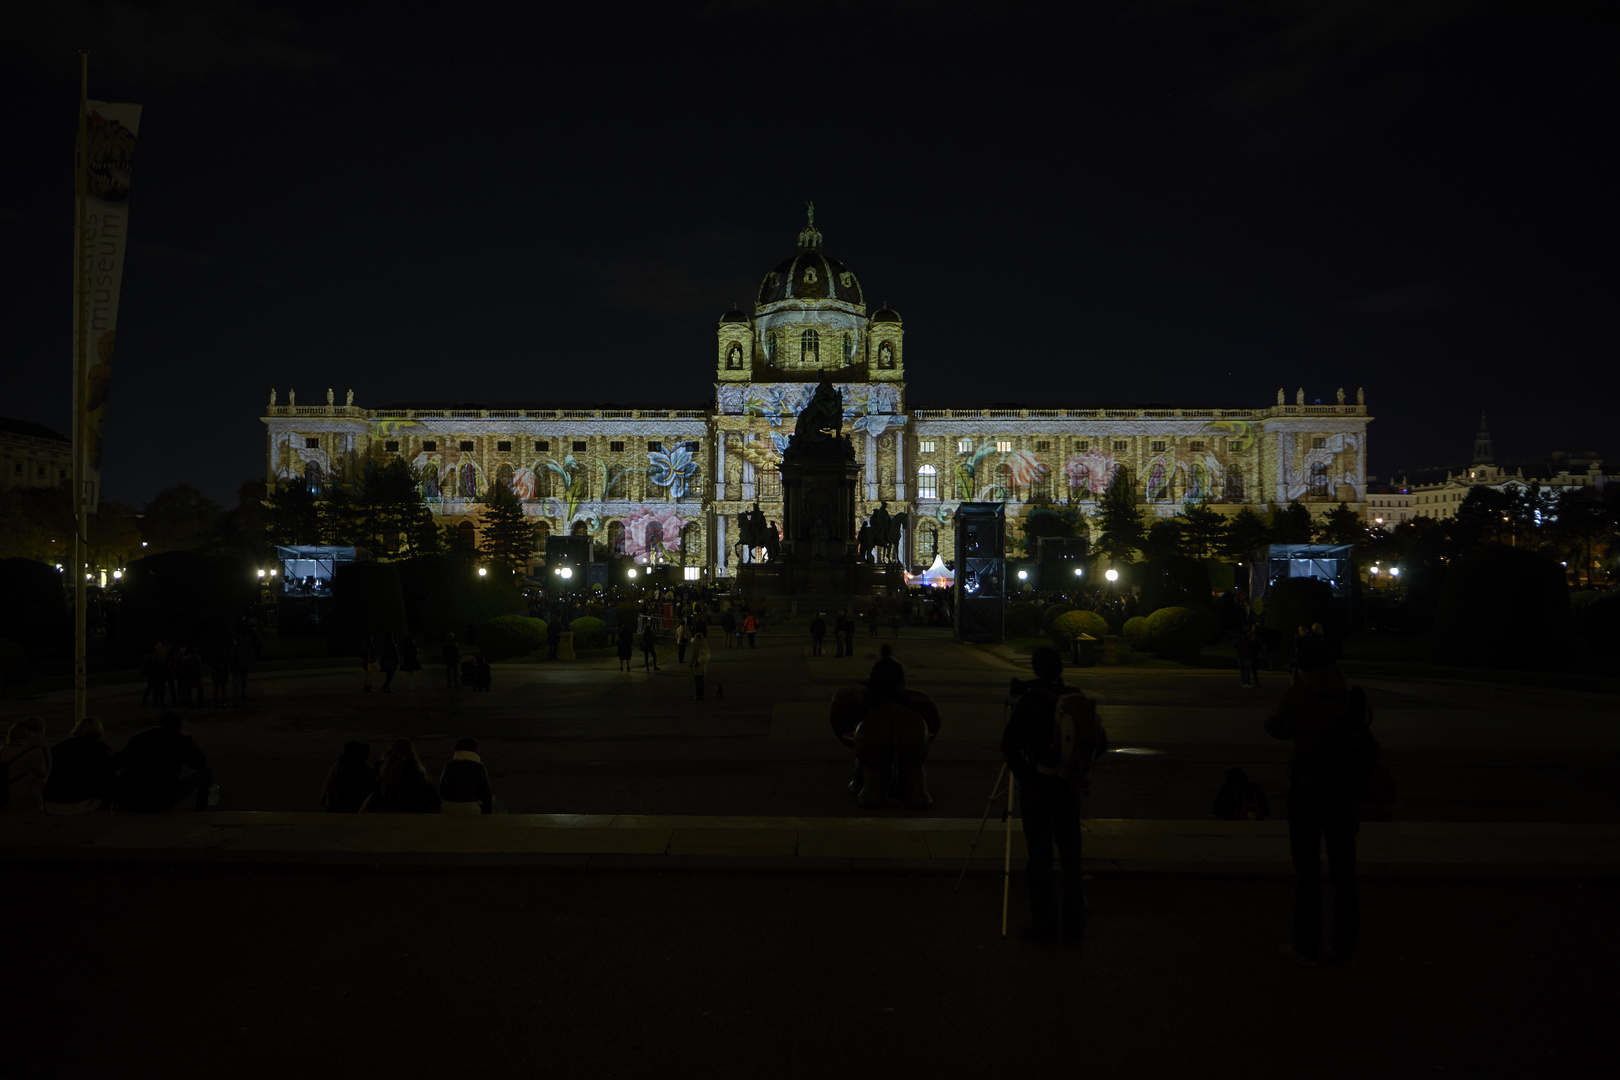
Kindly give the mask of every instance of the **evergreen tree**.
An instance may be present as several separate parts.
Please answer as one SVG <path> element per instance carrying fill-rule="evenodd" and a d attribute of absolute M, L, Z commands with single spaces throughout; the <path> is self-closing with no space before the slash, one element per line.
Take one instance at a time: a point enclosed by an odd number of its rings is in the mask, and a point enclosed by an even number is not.
<path fill-rule="evenodd" d="M 320 543 L 320 513 L 317 499 L 301 480 L 284 482 L 268 494 L 265 516 L 265 527 L 267 536 L 271 544 L 289 546 L 312 545 Z"/>
<path fill-rule="evenodd" d="M 1313 537 L 1313 525 L 1310 512 L 1296 500 L 1288 503 L 1287 506 L 1274 512 L 1271 523 L 1272 544 L 1309 544 Z"/>
<path fill-rule="evenodd" d="M 346 489 L 336 484 L 331 484 L 325 488 L 324 497 L 317 505 L 317 518 L 319 525 L 319 544 L 337 546 L 356 546 L 360 535 L 358 518 L 352 497 Z"/>
<path fill-rule="evenodd" d="M 1208 506 L 1207 499 L 1184 504 L 1182 519 L 1183 552 L 1196 558 L 1210 557 L 1221 549 L 1228 526 L 1226 517 Z"/>
<path fill-rule="evenodd" d="M 525 573 L 530 563 L 530 557 L 537 547 L 534 524 L 524 515 L 522 503 L 508 485 L 491 482 L 483 500 L 482 543 L 477 551 L 481 559 L 507 567 L 515 575 Z"/>
<path fill-rule="evenodd" d="M 1023 538 L 1021 542 L 1024 554 L 1032 558 L 1038 555 L 1040 537 L 1072 537 L 1076 535 L 1079 524 L 1079 511 L 1070 507 L 1059 507 L 1043 504 L 1031 507 L 1023 517 L 1022 523 Z"/>
<path fill-rule="evenodd" d="M 1184 538 L 1181 523 L 1171 518 L 1155 518 L 1148 527 L 1145 535 L 1138 545 L 1143 553 L 1150 559 L 1159 559 L 1182 553 Z"/>
<path fill-rule="evenodd" d="M 1221 555 L 1245 561 L 1251 558 L 1255 549 L 1267 546 L 1271 541 L 1270 532 L 1265 522 L 1252 508 L 1245 506 L 1228 522 L 1219 550 Z"/>
<path fill-rule="evenodd" d="M 1135 488 L 1126 469 L 1116 468 L 1108 487 L 1099 501 L 1096 518 L 1099 523 L 1095 551 L 1113 561 L 1128 561 L 1141 546 L 1144 538 L 1144 527 L 1135 496 Z"/>
<path fill-rule="evenodd" d="M 1318 537 L 1322 542 L 1336 544 L 1352 544 L 1364 539 L 1366 531 L 1363 519 L 1356 512 L 1349 509 L 1346 503 L 1342 502 L 1335 509 L 1324 514 L 1324 521 L 1318 532 Z"/>

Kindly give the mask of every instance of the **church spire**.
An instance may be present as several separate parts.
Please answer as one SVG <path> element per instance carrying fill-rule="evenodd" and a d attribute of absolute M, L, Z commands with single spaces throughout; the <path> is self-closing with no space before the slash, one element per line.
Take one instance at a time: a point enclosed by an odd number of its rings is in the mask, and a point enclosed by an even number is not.
<path fill-rule="evenodd" d="M 1474 445 L 1473 464 L 1478 465 L 1493 464 L 1495 456 L 1492 443 L 1492 439 L 1487 427 L 1486 414 L 1482 411 L 1479 426 L 1479 430 L 1476 435 Z"/>
<path fill-rule="evenodd" d="M 822 246 L 822 233 L 814 226 L 814 201 L 807 201 L 807 218 L 805 226 L 800 232 L 798 238 L 798 248 L 802 251 L 819 251 Z"/>

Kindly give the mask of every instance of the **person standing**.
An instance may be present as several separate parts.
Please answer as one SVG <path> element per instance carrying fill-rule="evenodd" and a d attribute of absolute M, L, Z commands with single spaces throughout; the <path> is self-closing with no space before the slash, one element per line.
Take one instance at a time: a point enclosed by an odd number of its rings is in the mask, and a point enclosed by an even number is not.
<path fill-rule="evenodd" d="M 375 639 L 367 634 L 363 639 L 361 647 L 360 660 L 364 675 L 364 693 L 373 693 L 372 679 L 378 666 Z"/>
<path fill-rule="evenodd" d="M 398 644 L 392 632 L 383 635 L 379 652 L 379 661 L 383 676 L 383 681 L 380 689 L 381 693 L 391 693 L 391 683 L 400 665 L 400 652 Z"/>
<path fill-rule="evenodd" d="M 693 654 L 690 669 L 694 677 L 694 700 L 705 700 L 705 677 L 710 659 L 710 651 L 704 627 L 699 626 L 693 640 Z"/>
<path fill-rule="evenodd" d="M 453 633 L 448 633 L 443 648 L 443 656 L 446 674 L 446 689 L 454 691 L 459 685 L 460 648 Z"/>
<path fill-rule="evenodd" d="M 634 633 L 632 625 L 626 620 L 619 628 L 617 644 L 617 654 L 619 662 L 619 669 L 627 674 L 631 673 L 631 660 L 634 644 Z"/>
<path fill-rule="evenodd" d="M 835 658 L 841 658 L 845 655 L 844 643 L 845 639 L 844 626 L 846 620 L 844 610 L 840 609 L 835 616 L 832 629 L 835 642 Z"/>
<path fill-rule="evenodd" d="M 246 707 L 246 690 L 250 668 L 255 657 L 255 653 L 250 642 L 245 633 L 239 633 L 232 643 L 230 665 L 237 707 Z"/>
<path fill-rule="evenodd" d="M 1240 678 L 1240 686 L 1247 688 L 1258 688 L 1258 661 L 1260 645 L 1257 633 L 1253 627 L 1239 634 L 1236 643 L 1236 652 L 1239 664 Z"/>
<path fill-rule="evenodd" d="M 879 629 L 880 617 L 875 605 L 873 605 L 866 614 L 866 619 L 869 626 L 870 637 L 879 637 Z"/>
<path fill-rule="evenodd" d="M 1021 932 L 1027 942 L 1052 945 L 1060 940 L 1078 947 L 1083 937 L 1085 904 L 1082 890 L 1081 861 L 1080 792 L 1063 768 L 1062 751 L 1056 740 L 1058 700 L 1078 692 L 1062 681 L 1063 665 L 1059 653 L 1051 647 L 1037 647 L 1032 654 L 1033 681 L 1015 705 L 1002 737 L 1002 750 L 1018 788 L 1028 855 L 1026 865 L 1031 921 Z M 1054 843 L 1061 859 L 1063 875 L 1061 908 L 1054 900 Z M 1099 742 L 1074 750 L 1093 757 L 1103 749 Z"/>
<path fill-rule="evenodd" d="M 1359 943 L 1360 908 L 1356 878 L 1356 843 L 1359 830 L 1358 801 L 1376 763 L 1376 745 L 1368 732 L 1373 714 L 1364 691 L 1352 687 L 1324 651 L 1307 651 L 1289 689 L 1264 723 L 1269 736 L 1292 741 L 1288 811 L 1290 851 L 1296 874 L 1292 941 L 1278 946 L 1281 956 L 1309 967 L 1324 962 L 1353 966 Z M 1322 949 L 1321 852 L 1324 841 L 1334 893 L 1334 929 L 1330 950 Z"/>
<path fill-rule="evenodd" d="M 163 666 L 166 662 L 166 647 L 160 642 L 143 658 L 142 669 L 147 684 L 141 700 L 141 708 L 146 707 L 150 699 L 152 706 L 161 708 L 163 704 L 164 682 L 162 675 Z"/>
<path fill-rule="evenodd" d="M 722 614 L 721 623 L 725 648 L 732 648 L 732 639 L 737 633 L 737 620 L 733 612 L 728 609 Z"/>
<path fill-rule="evenodd" d="M 655 671 L 659 669 L 656 638 L 651 618 L 648 618 L 645 622 L 641 635 L 641 649 L 643 657 L 645 671 Z"/>
<path fill-rule="evenodd" d="M 675 632 L 675 637 L 677 648 L 677 661 L 682 664 L 686 663 L 686 653 L 689 641 L 689 633 L 688 628 L 684 620 L 678 620 Z"/>
<path fill-rule="evenodd" d="M 854 619 L 846 616 L 842 619 L 844 632 L 844 657 L 852 657 L 854 653 L 854 639 L 856 627 Z"/>
<path fill-rule="evenodd" d="M 414 688 L 414 680 L 416 672 L 422 669 L 418 648 L 413 637 L 407 634 L 404 640 L 402 651 L 401 669 L 406 675 L 406 693 L 412 693 Z"/>
<path fill-rule="evenodd" d="M 821 612 L 817 612 L 809 624 L 809 630 L 812 642 L 812 656 L 823 656 L 823 642 L 826 632 L 826 623 Z"/>
<path fill-rule="evenodd" d="M 756 635 L 759 628 L 759 621 L 755 615 L 750 612 L 745 616 L 743 628 L 747 636 L 748 646 L 751 650 L 755 647 L 756 639 Z"/>

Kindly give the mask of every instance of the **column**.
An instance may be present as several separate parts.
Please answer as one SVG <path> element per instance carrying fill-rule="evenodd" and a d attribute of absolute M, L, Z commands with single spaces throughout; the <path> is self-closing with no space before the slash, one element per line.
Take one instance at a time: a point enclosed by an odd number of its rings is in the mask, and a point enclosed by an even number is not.
<path fill-rule="evenodd" d="M 877 467 L 877 449 L 875 437 L 869 430 L 866 435 L 866 449 L 865 484 L 867 501 L 872 502 L 878 500 Z"/>
<path fill-rule="evenodd" d="M 895 491 L 897 503 L 906 503 L 909 488 L 904 453 L 905 436 L 903 428 L 895 428 L 893 437 L 895 441 Z"/>

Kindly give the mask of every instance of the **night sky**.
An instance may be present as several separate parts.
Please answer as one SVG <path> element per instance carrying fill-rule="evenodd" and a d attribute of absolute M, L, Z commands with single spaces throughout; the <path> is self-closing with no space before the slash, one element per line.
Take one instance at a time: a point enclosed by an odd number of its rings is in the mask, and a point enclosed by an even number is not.
<path fill-rule="evenodd" d="M 1611 4 L 1398 0 L 1339 3 L 724 2 L 530 7 L 508 18 L 476 5 L 438 5 L 427 18 L 400 4 L 100 3 L 58 0 L 0 14 L 8 140 L 0 229 L 7 286 L 0 296 L 6 390 L 0 413 L 70 430 L 72 155 L 80 46 L 91 49 L 91 97 L 144 104 L 131 196 L 131 233 L 108 418 L 107 497 L 140 504 L 166 485 L 191 482 L 224 503 L 264 469 L 263 409 L 272 386 L 312 404 L 353 387 L 357 402 L 701 404 L 711 398 L 716 319 L 733 303 L 749 305 L 764 273 L 791 253 L 810 198 L 827 250 L 905 319 L 911 404 L 1272 404 L 1279 385 L 1325 401 L 1364 385 L 1371 413 L 1370 472 L 1467 462 L 1479 413 L 1488 411 L 1500 461 L 1537 460 L 1553 449 L 1595 449 L 1620 464 L 1612 402 L 1615 362 L 1616 25 Z"/>

